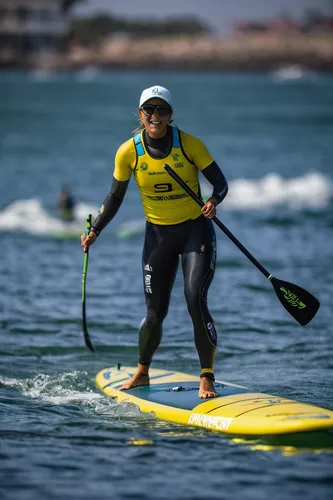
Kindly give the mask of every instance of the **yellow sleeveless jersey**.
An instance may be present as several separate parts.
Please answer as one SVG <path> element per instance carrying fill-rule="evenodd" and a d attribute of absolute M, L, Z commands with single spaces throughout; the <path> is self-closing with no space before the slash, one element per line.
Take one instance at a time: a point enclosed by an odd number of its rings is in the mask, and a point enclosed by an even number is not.
<path fill-rule="evenodd" d="M 147 221 L 161 225 L 177 224 L 190 219 L 195 219 L 201 215 L 201 209 L 193 199 L 187 195 L 177 182 L 172 179 L 163 168 L 164 163 L 170 165 L 195 193 L 200 196 L 199 171 L 204 169 L 214 161 L 203 142 L 199 139 L 172 126 L 173 144 L 169 155 L 162 159 L 156 159 L 151 157 L 145 147 L 143 137 L 143 131 L 138 132 L 135 136 L 121 145 L 116 153 L 115 162 L 114 177 L 119 181 L 128 181 L 133 173 L 140 191 L 144 210 Z"/>

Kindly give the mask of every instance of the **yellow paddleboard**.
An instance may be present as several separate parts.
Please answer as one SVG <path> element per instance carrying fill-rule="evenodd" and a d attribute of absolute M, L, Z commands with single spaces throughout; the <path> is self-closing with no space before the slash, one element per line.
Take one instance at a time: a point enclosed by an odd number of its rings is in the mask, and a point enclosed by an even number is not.
<path fill-rule="evenodd" d="M 198 393 L 200 379 L 196 376 L 159 369 L 150 369 L 150 385 L 138 387 L 124 391 L 118 391 L 122 384 L 132 376 L 136 369 L 132 367 L 125 367 L 119 368 L 113 367 L 104 369 L 98 373 L 95 380 L 98 388 L 105 394 L 113 398 L 118 402 L 128 402 L 136 404 L 142 412 L 153 412 L 160 419 L 180 424 L 205 428 L 231 435 L 254 436 L 278 436 L 297 433 L 307 433 L 316 431 L 333 430 L 333 411 L 273 395 L 253 392 L 248 388 L 220 381 L 215 381 L 215 387 L 219 396 L 211 399 L 204 400 L 199 398 Z"/>

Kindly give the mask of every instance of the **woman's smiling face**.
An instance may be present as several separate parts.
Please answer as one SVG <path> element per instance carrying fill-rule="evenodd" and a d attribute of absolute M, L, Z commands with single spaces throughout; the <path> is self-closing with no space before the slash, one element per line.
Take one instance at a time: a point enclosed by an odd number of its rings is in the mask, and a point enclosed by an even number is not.
<path fill-rule="evenodd" d="M 146 130 L 150 137 L 158 139 L 162 137 L 166 134 L 167 128 L 171 118 L 172 112 L 172 108 L 163 100 L 159 98 L 152 98 L 145 102 L 139 110 L 139 114 L 143 124 Z M 164 116 L 164 112 L 168 111 L 163 109 L 163 115 L 160 114 L 158 110 L 149 110 L 148 108 L 150 114 L 153 111 L 153 113 L 148 115 L 142 109 L 140 109 L 150 105 L 157 106 L 161 106 L 164 108 L 169 108 L 170 112 Z"/>

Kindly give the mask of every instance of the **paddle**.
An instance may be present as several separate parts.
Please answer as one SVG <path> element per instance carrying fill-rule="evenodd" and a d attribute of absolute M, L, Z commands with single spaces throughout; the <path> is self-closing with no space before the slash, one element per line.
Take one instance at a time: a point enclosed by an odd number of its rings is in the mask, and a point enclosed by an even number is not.
<path fill-rule="evenodd" d="M 251 254 L 215 215 L 212 219 L 215 223 L 231 240 L 273 285 L 276 295 L 285 309 L 303 326 L 309 323 L 313 318 L 319 309 L 320 303 L 313 295 L 297 285 L 277 279 L 270 274 Z M 192 190 L 178 175 L 169 165 L 165 164 L 164 168 L 167 172 L 187 193 L 191 197 L 202 207 L 206 204 Z"/>
<path fill-rule="evenodd" d="M 89 247 L 87 247 L 84 252 L 84 260 L 82 276 L 82 322 L 84 338 L 87 348 L 94 352 L 95 350 L 92 344 L 89 334 L 87 326 L 86 313 L 86 282 L 88 266 L 89 251 Z M 92 216 L 90 213 L 87 218 L 85 234 L 87 237 L 91 228 Z"/>

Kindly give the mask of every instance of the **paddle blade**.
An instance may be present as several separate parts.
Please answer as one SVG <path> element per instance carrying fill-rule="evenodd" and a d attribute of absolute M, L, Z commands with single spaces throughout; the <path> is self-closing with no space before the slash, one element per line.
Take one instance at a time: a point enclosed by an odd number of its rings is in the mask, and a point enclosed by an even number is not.
<path fill-rule="evenodd" d="M 86 346 L 91 352 L 95 352 L 95 350 L 91 341 L 89 333 L 87 327 L 86 316 L 85 311 L 84 309 L 83 316 L 83 330 L 84 338 Z"/>
<path fill-rule="evenodd" d="M 313 318 L 317 312 L 320 306 L 320 303 L 313 295 L 297 285 L 271 277 L 270 280 L 279 299 L 284 308 L 303 326 L 309 323 Z"/>
<path fill-rule="evenodd" d="M 84 271 L 82 278 L 82 324 L 84 339 L 86 346 L 91 352 L 95 352 L 95 350 L 91 341 L 90 336 L 88 330 L 86 314 L 86 301 L 85 286 L 86 274 Z"/>

